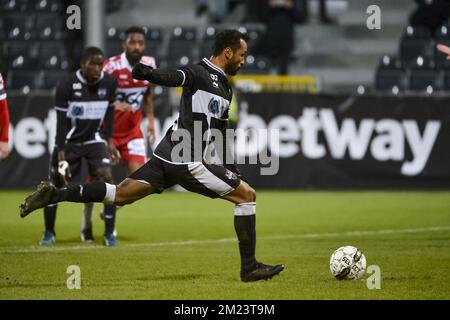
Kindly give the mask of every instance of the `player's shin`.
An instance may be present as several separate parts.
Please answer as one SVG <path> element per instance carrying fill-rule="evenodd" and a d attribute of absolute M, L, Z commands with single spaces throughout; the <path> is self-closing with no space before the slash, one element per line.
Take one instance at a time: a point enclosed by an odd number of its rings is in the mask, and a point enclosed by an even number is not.
<path fill-rule="evenodd" d="M 83 208 L 82 226 L 82 230 L 87 230 L 91 229 L 92 231 L 92 220 L 93 212 L 95 207 L 95 203 L 86 203 Z"/>
<path fill-rule="evenodd" d="M 239 242 L 239 247 L 241 259 L 241 272 L 247 272 L 255 268 L 256 262 L 255 256 L 256 238 L 256 202 L 250 202 L 248 203 L 242 203 L 235 206 L 234 223 L 235 229 Z"/>
<path fill-rule="evenodd" d="M 49 231 L 55 234 L 55 223 L 56 219 L 57 205 L 55 204 L 47 206 L 44 209 L 44 215 L 45 231 Z"/>
<path fill-rule="evenodd" d="M 106 183 L 98 181 L 93 182 L 88 184 L 79 185 L 61 189 L 58 190 L 56 197 L 55 202 L 60 202 L 64 201 L 84 203 L 99 202 L 103 202 L 107 204 L 113 204 L 115 199 L 116 187 L 117 186 Z"/>
<path fill-rule="evenodd" d="M 114 231 L 115 227 L 116 205 L 106 204 L 105 203 L 103 215 L 105 226 L 105 234 L 112 234 Z"/>

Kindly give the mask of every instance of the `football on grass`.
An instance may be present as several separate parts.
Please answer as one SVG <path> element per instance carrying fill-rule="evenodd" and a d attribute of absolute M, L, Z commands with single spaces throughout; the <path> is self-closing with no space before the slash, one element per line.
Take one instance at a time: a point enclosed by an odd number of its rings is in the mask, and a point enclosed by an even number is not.
<path fill-rule="evenodd" d="M 366 268 L 366 259 L 362 251 L 355 247 L 351 246 L 343 246 L 334 251 L 330 259 L 330 269 L 332 274 L 336 279 L 341 280 L 355 280 L 359 279 L 364 275 Z"/>

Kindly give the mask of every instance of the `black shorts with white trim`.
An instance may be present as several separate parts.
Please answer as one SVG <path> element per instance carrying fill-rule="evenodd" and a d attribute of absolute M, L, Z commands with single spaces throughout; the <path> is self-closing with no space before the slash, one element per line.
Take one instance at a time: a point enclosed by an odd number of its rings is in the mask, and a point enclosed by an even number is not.
<path fill-rule="evenodd" d="M 163 190 L 172 186 L 178 184 L 189 191 L 197 193 L 212 198 L 222 197 L 234 191 L 240 185 L 240 178 L 234 173 L 220 165 L 210 164 L 199 162 L 194 162 L 182 164 L 173 163 L 155 156 L 153 156 L 148 162 L 135 172 L 128 177 L 131 179 L 149 184 L 156 188 L 158 193 L 164 192 Z"/>

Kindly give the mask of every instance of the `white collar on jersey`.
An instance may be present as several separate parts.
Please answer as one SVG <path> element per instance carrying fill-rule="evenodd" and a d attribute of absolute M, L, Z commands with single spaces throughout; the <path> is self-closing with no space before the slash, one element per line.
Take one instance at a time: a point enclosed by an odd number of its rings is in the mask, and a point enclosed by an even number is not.
<path fill-rule="evenodd" d="M 78 69 L 76 73 L 77 78 L 84 84 L 85 84 L 89 85 L 85 78 L 84 77 L 81 72 L 81 69 Z M 98 83 L 103 79 L 104 75 L 104 71 L 101 71 L 100 78 L 93 84 L 90 85 L 94 85 Z"/>
<path fill-rule="evenodd" d="M 204 56 L 203 60 L 206 64 L 217 71 L 221 73 L 226 77 L 227 76 L 225 72 L 222 69 L 215 65 L 205 57 Z"/>
<path fill-rule="evenodd" d="M 120 55 L 121 63 L 122 67 L 124 67 L 128 69 L 130 71 L 132 71 L 132 67 L 128 60 L 126 56 L 126 53 L 124 52 Z"/>

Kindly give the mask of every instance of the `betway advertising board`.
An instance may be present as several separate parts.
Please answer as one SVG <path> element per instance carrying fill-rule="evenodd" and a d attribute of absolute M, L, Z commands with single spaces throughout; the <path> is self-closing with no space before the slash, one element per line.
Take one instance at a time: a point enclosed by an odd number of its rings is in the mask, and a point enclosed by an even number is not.
<path fill-rule="evenodd" d="M 240 93 L 239 100 L 241 109 L 239 127 L 245 131 L 255 131 L 249 140 L 256 145 L 244 149 L 260 154 L 270 154 L 272 160 L 278 156 L 278 172 L 274 175 L 261 175 L 261 167 L 275 166 L 273 162 L 263 165 L 263 161 L 258 161 L 256 165 L 247 163 L 239 166 L 250 182 L 257 187 L 281 189 L 290 188 L 341 189 L 386 189 L 394 188 L 407 189 L 450 188 L 450 98 L 412 97 L 334 96 L 286 94 L 254 94 Z M 275 150 L 271 150 L 271 139 L 258 137 L 265 134 L 264 127 L 269 135 L 272 130 L 278 130 L 279 138 Z M 256 156 L 237 152 L 238 157 Z"/>
<path fill-rule="evenodd" d="M 450 98 L 426 97 L 325 96 L 278 93 L 238 93 L 240 112 L 235 146 L 238 166 L 248 181 L 256 188 L 284 189 L 450 189 Z M 10 136 L 11 156 L 5 161 L 0 161 L 0 188 L 29 188 L 47 177 L 49 156 L 53 148 L 56 125 L 56 115 L 52 107 L 53 97 L 49 96 L 31 97 L 9 97 L 11 120 Z M 176 115 L 168 104 L 164 103 L 157 108 L 156 134 L 158 139 L 162 137 Z"/>

